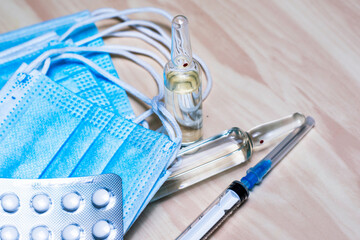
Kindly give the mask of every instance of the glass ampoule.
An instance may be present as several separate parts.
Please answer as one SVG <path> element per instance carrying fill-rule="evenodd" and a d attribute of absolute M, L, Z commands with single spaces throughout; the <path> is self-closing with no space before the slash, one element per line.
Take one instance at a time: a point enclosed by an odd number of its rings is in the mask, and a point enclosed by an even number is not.
<path fill-rule="evenodd" d="M 269 122 L 255 127 L 246 132 L 236 127 L 227 130 L 220 134 L 195 143 L 181 149 L 176 159 L 169 169 L 172 173 L 168 179 L 154 196 L 153 201 L 161 198 L 188 187 L 222 172 L 232 168 L 249 160 L 252 155 L 254 150 L 263 148 L 298 127 L 302 126 L 305 121 L 305 116 L 299 113 L 295 113 L 279 120 Z"/>
<path fill-rule="evenodd" d="M 187 145 L 198 141 L 202 136 L 202 97 L 201 72 L 199 64 L 192 58 L 192 54 L 188 26 L 188 21 L 186 17 L 178 14 L 172 21 L 172 37 L 171 58 L 164 68 L 165 94 L 165 104 L 167 109 L 174 117 L 181 128 L 183 140 L 182 141 L 182 145 Z"/>

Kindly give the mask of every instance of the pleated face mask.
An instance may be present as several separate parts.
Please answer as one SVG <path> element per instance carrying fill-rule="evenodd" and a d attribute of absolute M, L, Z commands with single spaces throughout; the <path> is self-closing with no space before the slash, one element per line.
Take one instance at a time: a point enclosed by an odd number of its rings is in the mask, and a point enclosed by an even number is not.
<path fill-rule="evenodd" d="M 83 11 L 78 13 L 54 19 L 37 24 L 26 27 L 12 31 L 6 33 L 0 34 L 0 51 L 3 51 L 28 41 L 37 37 L 53 31 L 57 33 L 55 34 L 61 35 L 67 31 L 70 27 L 77 23 L 87 19 L 91 16 L 89 11 Z"/>
<path fill-rule="evenodd" d="M 3 70 L 0 74 L 0 88 L 4 85 L 7 80 L 16 70 L 22 63 L 29 63 L 45 51 L 52 49 L 62 48 L 68 46 L 72 46 L 74 42 L 82 40 L 97 33 L 97 27 L 93 24 L 87 24 L 74 30 L 70 37 L 65 41 L 59 41 L 59 34 L 63 33 L 76 23 L 83 21 L 90 17 L 90 13 L 87 11 L 80 13 L 52 20 L 0 35 L 0 47 L 5 50 L 0 53 L 0 66 Z M 134 118 L 134 114 L 125 91 L 116 85 L 107 81 L 100 76 L 93 75 L 84 65 L 68 60 L 65 62 L 54 63 L 50 69 L 46 69 L 49 77 L 85 99 L 115 113 L 130 119 Z M 116 72 L 110 57 L 107 53 L 95 53 L 91 54 L 87 54 L 87 57 L 115 76 L 117 76 Z M 102 46 L 103 42 L 101 38 L 91 40 L 85 45 L 89 46 Z"/>
<path fill-rule="evenodd" d="M 0 66 L 5 70 L 0 73 L 0 86 L 1 88 L 10 77 L 22 63 L 29 63 L 46 50 L 59 47 L 65 47 L 65 44 L 58 41 L 60 35 L 67 31 L 72 26 L 78 22 L 84 21 L 90 17 L 90 11 L 84 11 L 75 14 L 54 19 L 5 33 L 0 34 Z M 84 28 L 80 29 L 80 34 L 73 34 L 74 41 L 78 41 L 87 36 L 96 33 L 96 27 L 94 30 L 94 26 L 89 25 Z"/>
<path fill-rule="evenodd" d="M 181 140 L 181 132 L 176 122 L 168 112 L 160 101 L 164 93 L 163 79 L 145 62 L 129 52 L 134 52 L 151 57 L 163 66 L 165 63 L 155 55 L 137 48 L 122 46 L 101 46 L 95 42 L 103 36 L 130 37 L 141 38 L 159 50 L 168 59 L 169 53 L 164 47 L 170 48 L 170 38 L 159 27 L 148 21 L 130 20 L 125 15 L 140 12 L 156 12 L 171 20 L 171 16 L 162 10 L 151 8 L 118 11 L 111 9 L 100 9 L 93 12 L 90 19 L 81 20 L 71 27 L 53 44 L 57 46 L 49 48 L 28 65 L 22 65 L 0 92 L 0 177 L 27 178 L 49 178 L 94 175 L 104 173 L 115 173 L 121 176 L 123 183 L 124 228 L 126 232 L 170 174 L 166 169 L 174 159 Z M 160 93 L 152 99 L 145 96 L 135 89 L 118 79 L 115 70 L 103 63 L 104 61 L 96 57 L 101 54 L 108 55 L 109 52 L 129 59 L 145 68 L 156 80 Z M 108 90 L 106 96 L 110 96 L 121 106 L 122 100 L 112 86 L 125 90 L 152 108 L 128 122 L 126 114 L 121 115 L 109 107 L 115 106 L 99 99 L 90 91 L 84 91 L 89 84 L 82 85 L 83 76 L 92 76 L 95 80 L 104 79 L 102 89 Z M 79 29 L 99 20 L 118 17 L 124 21 L 104 31 L 77 42 L 67 41 Z M 159 117 L 168 136 L 142 127 L 139 123 L 154 113 Z M 208 82 L 204 95 L 206 98 L 211 87 L 211 79 L 208 71 L 202 60 L 196 57 L 204 69 Z M 120 28 L 131 26 L 138 31 L 117 32 Z M 84 67 L 86 71 L 77 71 Z M 73 80 L 78 84 L 71 84 Z M 87 82 L 90 77 L 86 77 Z"/>
<path fill-rule="evenodd" d="M 175 157 L 181 139 L 170 133 L 171 137 L 145 128 L 133 122 L 88 102 L 50 79 L 38 71 L 34 70 L 29 71 L 29 66 L 23 65 L 20 69 L 6 84 L 0 92 L 0 177 L 13 178 L 35 178 L 84 176 L 95 175 L 103 173 L 114 173 L 119 175 L 123 180 L 124 229 L 128 229 L 140 212 L 144 205 L 150 200 L 154 190 L 165 181 L 168 175 L 166 168 Z M 155 106 L 153 110 L 159 114 L 161 119 L 166 119 L 167 112 L 161 103 L 157 102 L 156 98 L 146 102 Z M 171 124 L 175 126 L 177 134 L 181 136 L 172 118 Z M 169 120 L 164 121 L 169 127 Z"/>

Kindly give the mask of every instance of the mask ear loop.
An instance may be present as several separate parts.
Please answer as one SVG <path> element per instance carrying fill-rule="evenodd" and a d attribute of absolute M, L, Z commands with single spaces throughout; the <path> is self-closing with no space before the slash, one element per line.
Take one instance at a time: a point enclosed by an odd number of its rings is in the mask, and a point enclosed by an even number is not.
<path fill-rule="evenodd" d="M 156 8 L 148 7 L 150 8 L 137 8 L 120 11 L 110 8 L 102 8 L 94 11 L 91 18 L 82 21 L 74 25 L 60 37 L 60 41 L 65 40 L 72 32 L 81 27 L 85 25 L 97 22 L 103 20 L 113 18 L 118 18 L 124 21 L 123 23 L 117 24 L 112 27 L 111 26 L 111 30 L 107 29 L 95 35 L 80 41 L 81 42 L 77 42 L 78 45 L 82 45 L 100 37 L 111 36 L 117 36 L 121 32 L 114 32 L 126 27 L 131 26 L 140 31 L 136 33 L 143 35 L 139 37 L 141 35 L 134 36 L 142 39 L 150 44 L 154 46 L 154 44 L 152 41 L 148 41 L 148 38 L 155 40 L 161 43 L 169 49 L 171 49 L 171 41 L 169 36 L 157 25 L 148 21 L 138 20 L 131 20 L 125 15 L 131 15 L 129 14 L 148 12 L 160 14 L 166 18 L 170 21 L 172 21 L 172 16 L 164 10 Z M 209 70 L 203 60 L 194 54 L 193 58 L 198 61 L 205 74 L 207 80 L 207 84 L 203 92 L 203 100 L 205 100 L 209 94 L 211 90 L 212 86 L 212 78 Z M 170 59 L 170 54 L 165 54 L 168 60 Z M 158 33 L 151 30 L 149 28 L 155 29 Z M 131 23 L 124 24 L 129 21 Z M 163 49 L 159 51 L 163 53 Z"/>
<path fill-rule="evenodd" d="M 143 55 L 151 58 L 155 60 L 160 66 L 164 67 L 165 63 L 164 61 L 155 54 L 153 52 L 149 51 L 139 48 L 124 46 L 117 45 L 113 46 L 111 45 L 107 45 L 106 48 L 112 48 L 120 50 L 128 51 L 134 53 Z M 138 120 L 133 120 L 137 122 L 135 123 L 141 124 L 144 128 L 149 128 L 149 124 L 144 120 L 148 117 L 143 117 L 141 116 L 145 116 L 144 113 L 137 117 Z M 42 74 L 46 75 L 49 69 L 51 63 L 51 59 L 47 58 L 44 63 L 41 72 Z M 162 80 L 158 77 L 153 77 L 158 80 L 157 81 L 158 87 L 160 84 L 162 89 L 163 88 L 163 84 Z M 153 75 L 153 71 L 149 73 Z M 54 61 L 58 59 L 59 58 L 55 58 Z M 140 66 L 144 67 L 143 65 Z M 150 67 L 149 65 L 148 70 Z"/>
<path fill-rule="evenodd" d="M 128 52 L 118 48 L 116 46 L 112 47 L 103 46 L 99 47 L 68 47 L 50 50 L 42 54 L 32 62 L 28 66 L 26 70 L 28 74 L 32 69 L 37 69 L 46 59 L 50 57 L 54 58 L 54 55 L 59 55 L 63 53 L 72 52 L 98 52 L 109 53 L 117 55 L 125 56 L 126 58 L 130 59 L 139 65 L 142 66 L 151 73 L 156 81 L 159 92 L 159 97 L 162 98 L 164 94 L 164 89 L 161 87 L 163 83 L 162 79 L 157 73 L 149 64 L 138 58 L 134 55 Z M 131 86 L 125 82 L 121 81 L 120 79 L 116 78 L 117 80 L 114 82 L 125 89 L 132 89 L 128 92 L 135 96 L 141 96 L 140 99 L 150 105 L 151 99 L 147 97 Z"/>
<path fill-rule="evenodd" d="M 66 47 L 68 48 L 50 50 L 44 53 L 28 65 L 24 72 L 28 73 L 34 69 L 36 69 L 47 59 L 55 55 L 56 59 L 64 58 L 77 60 L 87 65 L 97 73 L 109 80 L 120 86 L 132 95 L 136 97 L 152 107 L 152 108 L 143 113 L 134 120 L 138 123 L 148 117 L 150 112 L 157 114 L 171 139 L 175 142 L 180 143 L 182 135 L 180 128 L 173 117 L 166 109 L 160 101 L 160 96 L 162 98 L 164 89 L 160 87 L 159 83 L 161 80 L 155 71 L 148 64 L 129 52 L 118 49 L 109 49 L 105 47 Z M 65 53 L 68 52 L 105 52 L 123 56 L 142 66 L 151 73 L 152 76 L 157 79 L 159 94 L 152 99 L 144 95 L 130 85 L 124 82 L 112 75 L 92 61 L 80 55 L 72 53 Z"/>
<path fill-rule="evenodd" d="M 113 32 L 126 28 L 130 26 L 136 26 L 140 25 L 142 26 L 146 26 L 157 31 L 160 34 L 154 34 L 151 30 L 151 33 L 149 33 L 150 37 L 156 40 L 161 41 L 160 39 L 165 37 L 166 41 L 171 41 L 169 37 L 166 34 L 164 30 L 157 25 L 151 22 L 142 20 L 130 20 L 120 23 L 116 24 L 94 35 L 84 39 L 77 42 L 76 41 L 76 45 L 80 46 L 84 44 L 92 41 L 98 38 Z"/>
<path fill-rule="evenodd" d="M 51 63 L 51 59 L 49 58 L 47 58 L 44 62 L 41 72 L 42 74 L 46 75 L 50 67 Z"/>
<path fill-rule="evenodd" d="M 150 12 L 155 13 L 162 15 L 166 18 L 171 21 L 172 20 L 172 16 L 170 14 L 163 10 L 156 8 L 148 7 L 144 7 L 146 8 L 136 8 L 123 10 L 121 11 L 109 12 L 97 15 L 84 20 L 77 23 L 71 27 L 61 36 L 59 40 L 64 41 L 72 32 L 81 27 L 99 21 L 114 18 L 121 18 L 127 15 L 138 13 Z M 147 29 L 144 30 L 147 32 L 152 32 L 151 30 Z"/>
<path fill-rule="evenodd" d="M 149 103 L 145 102 L 139 95 L 132 95 L 142 100 L 146 103 L 152 107 L 132 121 L 138 124 L 148 117 L 154 113 L 159 117 L 164 127 L 170 138 L 175 142 L 180 142 L 182 135 L 180 128 L 175 120 L 171 114 L 167 110 L 164 106 L 162 102 L 160 102 L 160 94 L 164 93 L 160 93 L 152 99 L 145 97 L 151 102 Z M 81 55 L 68 53 L 64 53 L 56 58 L 63 59 L 73 59 L 78 60 L 83 63 L 87 65 L 99 74 L 103 76 L 113 82 L 120 85 L 121 80 L 115 77 L 106 71 L 90 60 L 86 58 Z M 122 86 L 126 91 L 130 93 L 130 89 L 126 89 L 126 88 Z M 122 55 L 127 57 L 126 54 Z M 134 89 L 133 87 L 130 88 Z"/>
<path fill-rule="evenodd" d="M 149 57 L 156 61 L 161 67 L 164 67 L 166 63 L 165 64 L 164 60 L 159 57 L 159 56 L 148 50 L 140 48 L 130 46 L 116 45 L 106 45 L 105 47 L 109 48 L 118 49 L 132 53 L 133 53 Z"/>
<path fill-rule="evenodd" d="M 117 31 L 119 32 L 114 32 L 103 36 L 106 37 L 111 37 L 130 38 L 137 38 L 143 40 L 143 41 L 148 43 L 155 48 L 168 60 L 171 58 L 170 51 L 161 44 L 153 39 L 144 34 L 138 32 L 132 31 Z"/>
<path fill-rule="evenodd" d="M 132 53 L 134 53 L 146 56 L 153 59 L 154 60 L 162 67 L 164 67 L 165 63 L 162 59 L 152 52 L 144 49 L 129 46 L 113 45 L 108 45 L 104 46 L 101 46 L 104 48 L 102 52 L 108 53 L 112 50 L 107 50 L 109 49 L 126 51 Z M 49 57 L 48 59 L 46 59 L 43 65 L 41 72 L 45 75 L 46 75 L 49 69 L 51 60 Z M 157 80 L 158 88 L 160 85 L 162 89 L 163 87 L 163 83 L 162 79 L 158 77 L 153 78 Z M 145 62 L 141 61 L 141 66 L 146 65 L 147 68 L 152 68 Z M 92 47 L 87 47 L 90 48 Z"/>
<path fill-rule="evenodd" d="M 118 31 L 120 32 L 115 32 L 104 35 L 101 37 L 110 37 L 108 36 L 117 37 L 129 37 L 138 38 L 143 40 L 151 45 L 157 49 L 164 55 L 166 59 L 170 60 L 171 42 L 168 42 L 163 39 L 160 40 L 161 44 L 160 44 L 149 37 L 141 33 L 137 32 L 126 31 L 122 32 Z M 206 99 L 210 92 L 212 87 L 212 78 L 209 70 L 205 62 L 199 57 L 195 54 L 193 54 L 193 58 L 199 63 L 205 74 L 206 80 L 207 78 L 207 83 L 206 87 L 203 92 L 203 101 Z M 166 46 L 168 50 L 165 49 L 162 45 Z"/>
<path fill-rule="evenodd" d="M 91 16 L 95 16 L 100 15 L 106 13 L 118 11 L 116 9 L 112 8 L 100 8 L 98 9 L 97 9 L 92 12 L 91 11 Z"/>

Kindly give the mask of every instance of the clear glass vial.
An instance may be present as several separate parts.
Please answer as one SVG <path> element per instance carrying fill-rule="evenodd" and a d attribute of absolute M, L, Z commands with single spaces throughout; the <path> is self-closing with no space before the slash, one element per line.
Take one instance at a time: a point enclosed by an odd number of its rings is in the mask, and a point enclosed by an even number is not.
<path fill-rule="evenodd" d="M 201 72 L 199 64 L 192 58 L 191 46 L 188 28 L 188 21 L 186 17 L 178 14 L 172 21 L 172 37 L 171 58 L 164 68 L 165 94 L 165 104 L 168 111 L 174 116 L 182 131 L 182 144 L 186 146 L 199 140 L 202 136 L 202 97 Z"/>
<path fill-rule="evenodd" d="M 276 140 L 287 133 L 304 124 L 305 120 L 305 116 L 299 113 L 295 113 L 279 120 L 269 122 L 255 127 L 246 132 L 236 127 L 227 130 L 220 134 L 198 142 L 181 149 L 175 161 L 168 169 L 173 172 L 168 179 L 154 196 L 153 201 L 190 186 L 236 166 L 247 161 L 251 158 L 253 151 Z"/>

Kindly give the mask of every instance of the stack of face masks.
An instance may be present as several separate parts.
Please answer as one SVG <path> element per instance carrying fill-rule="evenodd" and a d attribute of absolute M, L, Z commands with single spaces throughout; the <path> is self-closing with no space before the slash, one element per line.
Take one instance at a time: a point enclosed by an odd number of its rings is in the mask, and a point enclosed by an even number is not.
<path fill-rule="evenodd" d="M 2 87 L 13 73 L 19 68 L 22 63 L 29 63 L 41 54 L 49 50 L 73 46 L 73 43 L 84 39 L 97 33 L 97 27 L 93 24 L 88 24 L 80 28 L 73 32 L 68 40 L 64 42 L 59 41 L 59 36 L 76 23 L 83 21 L 89 18 L 90 14 L 87 10 L 76 14 L 56 19 L 0 35 L 0 66 L 2 70 L 0 74 L 0 87 Z M 47 74 L 52 80 L 67 88 L 81 97 L 105 109 L 130 119 L 134 118 L 134 114 L 125 91 L 116 85 L 99 76 L 92 74 L 90 70 L 82 64 L 71 60 L 67 60 L 54 63 Z M 86 54 L 86 57 L 96 63 L 111 74 L 117 77 L 117 75 L 109 55 L 105 53 L 96 53 L 94 54 Z M 98 38 L 85 45 L 90 46 L 103 46 L 102 38 Z"/>
<path fill-rule="evenodd" d="M 0 35 L 0 65 L 3 70 L 1 74 L 0 109 L 0 178 L 47 178 L 89 176 L 104 173 L 114 173 L 119 175 L 123 182 L 124 230 L 127 230 L 170 174 L 166 169 L 174 158 L 181 142 L 181 136 L 174 121 L 159 101 L 160 97 L 149 99 L 143 98 L 152 107 L 149 111 L 155 112 L 169 130 L 172 126 L 177 137 L 173 134 L 165 135 L 148 129 L 131 121 L 134 115 L 124 90 L 108 79 L 116 80 L 117 76 L 109 55 L 99 51 L 92 51 L 81 53 L 84 62 L 69 57 L 55 59 L 60 54 L 49 55 L 46 61 L 41 62 L 42 70 L 33 69 L 34 64 L 26 65 L 44 54 L 74 46 L 72 41 L 78 41 L 96 32 L 95 24 L 88 24 L 73 32 L 70 39 L 65 42 L 58 41 L 58 36 L 75 23 L 86 20 L 89 16 L 88 11 L 36 25 L 5 34 Z M 103 45 L 102 39 L 96 39 L 87 44 L 89 48 Z M 134 95 L 139 95 L 136 90 L 131 89 Z"/>

